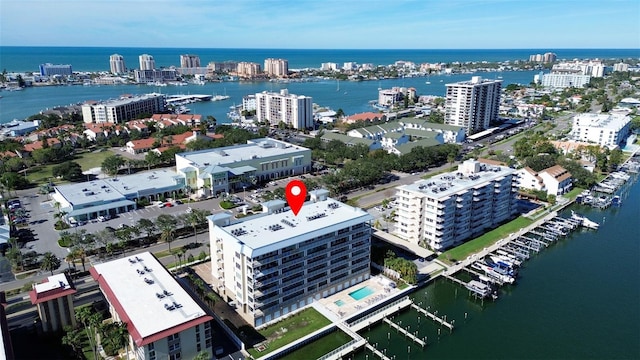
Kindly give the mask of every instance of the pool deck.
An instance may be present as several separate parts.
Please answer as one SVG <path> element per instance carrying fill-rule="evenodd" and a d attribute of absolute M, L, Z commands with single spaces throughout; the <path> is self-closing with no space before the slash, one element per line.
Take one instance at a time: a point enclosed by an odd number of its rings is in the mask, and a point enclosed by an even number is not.
<path fill-rule="evenodd" d="M 397 297 L 402 292 L 396 288 L 392 288 L 381 283 L 378 275 L 364 281 L 318 301 L 324 307 L 335 315 L 339 319 L 345 319 L 350 317 L 383 300 Z M 364 297 L 360 300 L 356 300 L 348 294 L 366 286 L 372 290 L 372 294 Z M 335 301 L 342 301 L 344 305 L 340 306 L 336 305 Z"/>

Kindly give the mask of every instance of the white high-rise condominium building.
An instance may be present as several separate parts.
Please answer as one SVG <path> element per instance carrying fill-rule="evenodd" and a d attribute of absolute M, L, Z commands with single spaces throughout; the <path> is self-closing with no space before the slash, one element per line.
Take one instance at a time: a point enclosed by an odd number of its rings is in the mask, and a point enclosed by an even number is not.
<path fill-rule="evenodd" d="M 143 54 L 139 56 L 139 60 L 140 70 L 154 70 L 155 68 L 155 62 L 153 56 L 147 54 Z"/>
<path fill-rule="evenodd" d="M 264 71 L 267 75 L 271 76 L 282 77 L 286 77 L 288 74 L 288 61 L 283 59 L 277 59 L 269 58 L 264 60 Z"/>
<path fill-rule="evenodd" d="M 491 80 L 483 79 L 479 76 L 474 76 L 470 81 L 466 81 L 448 84 L 446 84 L 445 119 L 445 124 L 465 127 L 467 134 L 472 134 L 488 128 L 491 121 L 494 121 L 498 119 L 500 101 L 500 93 L 502 80 Z"/>
<path fill-rule="evenodd" d="M 209 226 L 213 285 L 220 293 L 236 302 L 238 313 L 254 326 L 260 326 L 325 297 L 368 279 L 370 275 L 371 223 L 373 217 L 363 210 L 349 206 L 327 197 L 329 191 L 317 190 L 310 193 L 311 198 L 295 216 L 283 200 L 274 200 L 263 205 L 264 215 L 250 217 L 245 220 L 235 220 L 232 214 L 225 213 L 209 216 Z"/>
<path fill-rule="evenodd" d="M 200 60 L 199 56 L 191 54 L 186 54 L 184 55 L 180 55 L 180 63 L 182 68 L 195 68 L 200 67 Z"/>
<path fill-rule="evenodd" d="M 213 318 L 206 309 L 199 305 L 168 270 L 149 252 L 138 254 L 98 264 L 90 268 L 90 273 L 99 286 L 107 302 L 113 322 L 124 322 L 128 334 L 127 351 L 135 354 L 131 359 L 140 360 L 171 359 L 193 359 L 203 351 L 213 354 L 213 331 L 212 326 Z"/>
<path fill-rule="evenodd" d="M 277 126 L 282 122 L 288 126 L 297 129 L 303 129 L 313 127 L 312 99 L 311 97 L 289 94 L 287 89 L 282 89 L 280 93 L 266 92 L 256 93 L 256 116 L 258 121 L 265 121 L 269 122 L 271 126 Z"/>
<path fill-rule="evenodd" d="M 441 251 L 460 244 L 469 238 L 477 236 L 511 218 L 517 213 L 518 176 L 516 170 L 506 167 L 474 160 L 467 160 L 459 166 L 457 172 L 446 173 L 436 177 L 397 187 L 396 199 L 398 203 L 397 212 L 396 235 L 406 240 L 437 251 Z"/>
<path fill-rule="evenodd" d="M 124 58 L 122 55 L 116 54 L 114 54 L 110 56 L 110 67 L 111 73 L 116 74 L 122 74 L 126 73 L 126 68 Z"/>
<path fill-rule="evenodd" d="M 582 142 L 594 143 L 603 146 L 613 147 L 623 145 L 630 131 L 631 117 L 625 114 L 600 114 L 586 113 L 577 115 L 573 117 L 572 135 L 574 140 Z"/>

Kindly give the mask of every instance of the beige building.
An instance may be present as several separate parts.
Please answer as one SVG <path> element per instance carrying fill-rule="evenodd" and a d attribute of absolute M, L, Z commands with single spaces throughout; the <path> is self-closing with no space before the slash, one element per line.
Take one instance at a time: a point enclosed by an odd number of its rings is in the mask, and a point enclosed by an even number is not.
<path fill-rule="evenodd" d="M 153 57 L 153 56 L 147 54 L 143 54 L 139 56 L 139 66 L 140 64 L 139 70 L 154 70 L 155 68 L 155 61 Z"/>
<path fill-rule="evenodd" d="M 123 56 L 118 54 L 114 54 L 110 56 L 110 69 L 111 73 L 116 74 L 122 74 L 126 73 L 126 68 Z"/>
<path fill-rule="evenodd" d="M 39 284 L 35 284 L 29 294 L 30 299 L 32 304 L 37 306 L 38 314 L 41 322 L 43 332 L 53 332 L 62 331 L 64 326 L 75 326 L 76 323 L 73 302 L 73 296 L 77 292 L 73 283 L 69 277 L 64 273 L 50 276 L 43 282 Z"/>
<path fill-rule="evenodd" d="M 283 59 L 277 59 L 269 58 L 264 60 L 264 73 L 269 76 L 278 77 L 286 77 L 288 74 L 288 61 Z"/>
<path fill-rule="evenodd" d="M 197 68 L 201 66 L 200 64 L 200 60 L 199 56 L 191 54 L 183 54 L 185 55 L 180 55 L 180 63 L 182 68 Z"/>
<path fill-rule="evenodd" d="M 248 78 L 252 78 L 256 77 L 261 74 L 261 68 L 260 64 L 256 63 L 248 62 L 239 62 L 237 65 L 236 73 L 239 77 Z"/>

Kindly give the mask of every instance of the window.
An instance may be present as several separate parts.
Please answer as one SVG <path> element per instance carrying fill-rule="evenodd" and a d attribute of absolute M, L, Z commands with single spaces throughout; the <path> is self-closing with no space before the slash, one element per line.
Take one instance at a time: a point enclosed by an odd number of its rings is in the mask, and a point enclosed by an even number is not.
<path fill-rule="evenodd" d="M 169 360 L 177 360 L 181 359 L 181 355 L 179 351 L 178 353 L 172 354 L 169 355 Z"/>

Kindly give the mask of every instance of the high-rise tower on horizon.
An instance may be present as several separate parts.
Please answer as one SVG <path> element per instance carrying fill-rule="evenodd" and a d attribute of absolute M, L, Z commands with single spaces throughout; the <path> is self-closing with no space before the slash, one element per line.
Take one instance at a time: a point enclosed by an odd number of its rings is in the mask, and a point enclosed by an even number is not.
<path fill-rule="evenodd" d="M 200 60 L 199 56 L 191 54 L 183 54 L 185 55 L 180 55 L 180 63 L 182 68 L 196 68 L 201 66 Z"/>
<path fill-rule="evenodd" d="M 118 54 L 114 54 L 110 56 L 110 67 L 111 73 L 116 74 L 121 74 L 126 73 L 126 68 L 123 56 Z"/>
<path fill-rule="evenodd" d="M 155 62 L 153 56 L 147 54 L 143 54 L 139 56 L 140 71 L 141 70 L 154 70 L 155 68 Z"/>
<path fill-rule="evenodd" d="M 499 112 L 500 94 L 502 80 L 495 80 L 483 79 L 479 76 L 473 76 L 471 80 L 448 84 L 446 84 L 445 119 L 445 124 L 459 126 L 463 126 L 466 130 L 467 134 L 472 134 L 488 128 L 491 121 L 497 120 Z"/>

